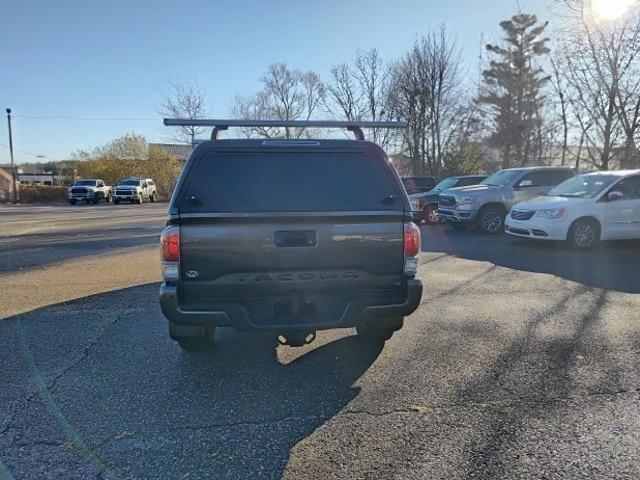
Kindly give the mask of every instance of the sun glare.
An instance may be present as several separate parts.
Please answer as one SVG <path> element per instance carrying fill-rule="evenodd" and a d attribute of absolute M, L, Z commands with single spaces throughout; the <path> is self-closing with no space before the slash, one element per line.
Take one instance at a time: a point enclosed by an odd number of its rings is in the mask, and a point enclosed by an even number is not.
<path fill-rule="evenodd" d="M 603 21 L 613 21 L 625 15 L 632 7 L 638 3 L 638 0 L 591 0 L 591 11 L 596 20 Z"/>

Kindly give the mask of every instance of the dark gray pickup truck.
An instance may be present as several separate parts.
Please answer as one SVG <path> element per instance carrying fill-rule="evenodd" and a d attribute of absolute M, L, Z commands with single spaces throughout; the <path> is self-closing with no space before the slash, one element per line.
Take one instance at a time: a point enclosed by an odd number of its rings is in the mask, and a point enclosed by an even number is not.
<path fill-rule="evenodd" d="M 160 290 L 160 306 L 169 323 L 170 336 L 185 350 L 206 348 L 212 344 L 217 326 L 230 326 L 239 330 L 275 332 L 281 344 L 300 346 L 313 341 L 316 330 L 355 327 L 360 337 L 382 343 L 403 326 L 403 319 L 418 308 L 422 293 L 422 282 L 415 278 L 420 244 L 420 231 L 412 221 L 412 213 L 405 189 L 383 150 L 375 144 L 360 140 L 216 140 L 203 142 L 193 151 L 180 176 L 170 204 L 168 224 L 161 236 L 163 276 L 164 280 Z"/>

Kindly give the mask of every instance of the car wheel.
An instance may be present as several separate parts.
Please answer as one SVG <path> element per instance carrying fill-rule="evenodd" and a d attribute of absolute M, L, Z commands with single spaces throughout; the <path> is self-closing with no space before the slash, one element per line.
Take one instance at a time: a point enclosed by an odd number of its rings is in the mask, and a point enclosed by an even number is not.
<path fill-rule="evenodd" d="M 480 210 L 476 223 L 477 227 L 482 233 L 489 234 L 497 234 L 503 231 L 504 227 L 504 222 L 506 215 L 504 208 L 497 206 L 487 206 Z"/>
<path fill-rule="evenodd" d="M 374 322 L 359 322 L 356 326 L 356 331 L 360 339 L 366 342 L 374 343 L 376 344 L 385 342 L 391 338 L 395 332 L 402 328 L 404 319 L 400 317 L 378 323 Z"/>
<path fill-rule="evenodd" d="M 110 204 L 111 202 L 112 204 L 112 194 L 109 193 L 105 198 L 106 203 Z"/>
<path fill-rule="evenodd" d="M 582 220 L 578 220 L 571 225 L 567 237 L 567 241 L 574 249 L 585 250 L 591 248 L 600 240 L 600 226 L 595 220 L 587 219 Z"/>
<path fill-rule="evenodd" d="M 150 202 L 155 203 L 156 199 L 155 193 L 153 193 L 150 197 Z"/>
<path fill-rule="evenodd" d="M 179 337 L 175 338 L 181 349 L 187 352 L 195 352 L 208 350 L 214 347 L 215 341 L 215 327 L 209 327 L 203 335 Z"/>
<path fill-rule="evenodd" d="M 141 205 L 143 204 L 143 200 L 142 195 L 139 195 L 137 202 L 137 203 Z"/>
<path fill-rule="evenodd" d="M 76 205 L 77 201 L 76 199 L 70 199 L 69 202 L 72 205 Z"/>

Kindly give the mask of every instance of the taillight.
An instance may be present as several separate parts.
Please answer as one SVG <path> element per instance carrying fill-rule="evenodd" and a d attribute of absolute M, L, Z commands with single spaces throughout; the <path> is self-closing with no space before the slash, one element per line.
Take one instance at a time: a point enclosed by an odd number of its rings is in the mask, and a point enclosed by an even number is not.
<path fill-rule="evenodd" d="M 168 262 L 179 262 L 180 258 L 180 231 L 178 226 L 167 226 L 162 232 L 160 237 L 162 257 L 163 261 Z"/>
<path fill-rule="evenodd" d="M 404 249 L 405 257 L 414 257 L 418 255 L 420 251 L 421 245 L 421 235 L 419 227 L 413 222 L 405 223 L 404 230 Z"/>

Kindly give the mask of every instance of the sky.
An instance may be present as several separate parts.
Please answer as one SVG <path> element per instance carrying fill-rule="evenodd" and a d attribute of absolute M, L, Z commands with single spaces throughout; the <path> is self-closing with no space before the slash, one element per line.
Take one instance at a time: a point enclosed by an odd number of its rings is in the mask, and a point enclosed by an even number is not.
<path fill-rule="evenodd" d="M 312 0 L 144 1 L 118 0 L 2 0 L 0 19 L 0 108 L 12 107 L 15 158 L 18 163 L 67 159 L 72 151 L 99 146 L 132 131 L 146 136 L 150 142 L 168 141 L 170 133 L 162 124 L 159 106 L 172 81 L 192 81 L 207 92 L 210 118 L 229 117 L 235 95 L 250 95 L 259 88 L 259 78 L 271 63 L 283 62 L 294 68 L 316 71 L 325 79 L 332 65 L 352 60 L 356 49 L 378 48 L 385 60 L 400 58 L 418 36 L 443 24 L 461 50 L 467 78 L 477 80 L 481 34 L 487 42 L 499 39 L 499 22 L 521 10 L 550 18 L 549 0 Z M 9 163 L 6 117 L 0 121 L 0 163 Z"/>

